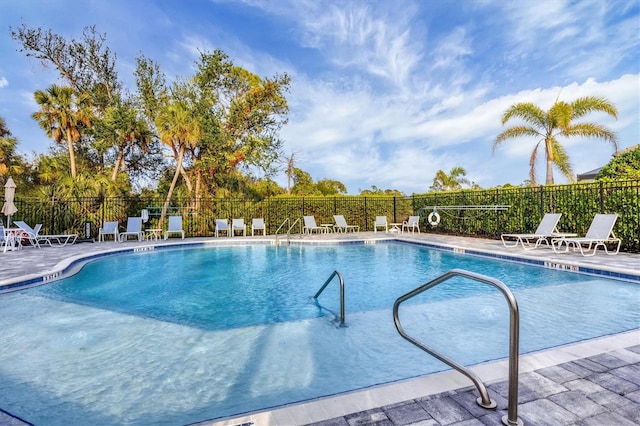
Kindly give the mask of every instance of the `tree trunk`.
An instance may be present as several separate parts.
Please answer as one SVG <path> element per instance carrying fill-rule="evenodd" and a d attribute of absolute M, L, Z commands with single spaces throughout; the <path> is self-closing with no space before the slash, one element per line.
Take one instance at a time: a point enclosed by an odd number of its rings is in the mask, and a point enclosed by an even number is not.
<path fill-rule="evenodd" d="M 70 160 L 70 166 L 72 178 L 75 180 L 77 174 L 76 171 L 75 155 L 73 143 L 70 132 L 66 130 L 69 154 Z"/>
<path fill-rule="evenodd" d="M 158 227 L 161 228 L 164 221 L 171 198 L 177 182 L 177 180 L 181 173 L 183 157 L 184 153 L 184 146 L 181 146 L 178 154 L 176 170 L 166 198 L 161 212 L 161 216 L 159 220 Z"/>
<path fill-rule="evenodd" d="M 111 178 L 112 182 L 116 182 L 118 172 L 123 161 L 124 152 L 124 148 L 120 148 L 117 157 L 116 162 L 113 169 L 112 176 Z"/>
<path fill-rule="evenodd" d="M 552 185 L 554 184 L 553 171 L 553 161 L 549 159 L 548 159 L 546 163 L 546 185 Z"/>

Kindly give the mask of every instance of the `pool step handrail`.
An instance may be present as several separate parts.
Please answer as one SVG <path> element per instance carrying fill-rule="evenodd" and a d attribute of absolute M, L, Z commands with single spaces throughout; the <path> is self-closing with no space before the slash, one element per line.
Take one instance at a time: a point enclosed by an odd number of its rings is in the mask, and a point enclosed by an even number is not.
<path fill-rule="evenodd" d="M 340 291 L 340 324 L 344 326 L 345 320 L 345 314 L 344 281 L 342 275 L 338 270 L 334 270 L 334 271 L 325 282 L 322 286 L 313 297 L 317 302 L 317 299 L 324 290 L 332 280 L 336 275 L 339 279 Z"/>
<path fill-rule="evenodd" d="M 277 246 L 278 240 L 278 235 L 281 229 L 289 222 L 290 222 L 290 218 L 287 217 L 277 229 L 275 233 L 275 241 Z"/>
<path fill-rule="evenodd" d="M 287 239 L 287 243 L 289 243 L 290 242 L 291 230 L 295 228 L 296 225 L 299 225 L 300 229 L 299 235 L 303 234 L 302 233 L 301 229 L 302 225 L 301 226 L 300 218 L 298 218 L 288 227 L 286 235 Z M 276 246 L 278 243 L 278 235 L 280 231 L 286 224 L 291 222 L 290 218 L 286 218 L 282 223 L 277 229 L 275 233 L 275 240 Z"/>
<path fill-rule="evenodd" d="M 517 417 L 518 393 L 519 343 L 519 314 L 517 302 L 509 288 L 503 283 L 497 279 L 461 269 L 452 269 L 444 274 L 399 297 L 395 302 L 393 308 L 393 317 L 396 328 L 402 337 L 421 349 L 468 377 L 475 385 L 481 396 L 476 400 L 477 404 L 486 409 L 496 409 L 496 402 L 491 400 L 485 386 L 478 376 L 469 369 L 459 364 L 453 360 L 420 342 L 407 334 L 401 325 L 398 312 L 401 303 L 418 295 L 453 277 L 460 276 L 476 281 L 491 285 L 499 289 L 508 302 L 510 310 L 510 324 L 508 404 L 508 414 L 502 417 L 502 424 L 509 426 L 523 426 L 524 422 Z"/>

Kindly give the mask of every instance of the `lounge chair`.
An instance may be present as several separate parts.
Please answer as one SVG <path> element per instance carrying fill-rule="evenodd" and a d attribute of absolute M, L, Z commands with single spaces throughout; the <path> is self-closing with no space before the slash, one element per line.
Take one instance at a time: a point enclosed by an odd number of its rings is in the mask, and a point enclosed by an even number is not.
<path fill-rule="evenodd" d="M 98 242 L 104 242 L 106 236 L 113 236 L 114 241 L 118 241 L 119 237 L 119 232 L 118 227 L 119 225 L 117 221 L 109 221 L 103 223 L 103 226 L 99 229 L 98 236 Z"/>
<path fill-rule="evenodd" d="M 131 236 L 137 237 L 140 242 L 144 239 L 144 233 L 142 230 L 142 217 L 128 217 L 126 231 L 119 234 L 119 241 L 127 241 L 130 235 Z"/>
<path fill-rule="evenodd" d="M 180 234 L 183 240 L 185 236 L 182 226 L 182 216 L 169 216 L 168 221 L 168 228 L 166 232 L 165 230 L 164 236 L 164 240 L 167 240 L 170 234 Z"/>
<path fill-rule="evenodd" d="M 215 237 L 219 237 L 221 232 L 225 232 L 228 237 L 230 235 L 229 224 L 227 220 L 225 219 L 216 219 L 215 224 Z"/>
<path fill-rule="evenodd" d="M 378 228 L 384 228 L 385 232 L 388 232 L 388 226 L 387 217 L 385 216 L 376 216 L 376 218 L 374 224 L 374 233 L 377 232 Z"/>
<path fill-rule="evenodd" d="M 549 245 L 552 238 L 559 238 L 563 237 L 576 236 L 576 234 L 565 234 L 558 232 L 557 225 L 562 215 L 561 213 L 546 213 L 534 232 L 529 234 L 502 234 L 501 237 L 502 242 L 505 247 L 515 247 L 520 243 L 525 250 L 537 248 L 542 243 Z"/>
<path fill-rule="evenodd" d="M 419 223 L 420 216 L 409 216 L 408 220 L 402 222 L 401 232 L 403 232 L 411 230 L 412 233 L 416 231 L 420 234 Z"/>
<path fill-rule="evenodd" d="M 251 231 L 251 235 L 254 236 L 254 232 L 256 231 L 260 231 L 261 230 L 263 235 L 266 235 L 266 225 L 263 218 L 253 218 L 252 220 Z"/>
<path fill-rule="evenodd" d="M 610 255 L 614 255 L 618 253 L 621 245 L 621 240 L 614 235 L 613 228 L 618 218 L 618 214 L 596 214 L 587 232 L 584 237 L 574 237 L 552 238 L 552 247 L 555 252 L 567 252 L 572 245 L 576 251 L 578 248 L 583 256 L 592 256 L 596 254 L 598 246 L 602 246 L 606 254 Z M 609 252 L 606 244 L 616 244 L 616 248 L 615 252 Z M 563 244 L 567 247 L 562 251 L 560 250 Z M 585 251 L 585 245 L 587 246 Z"/>
<path fill-rule="evenodd" d="M 335 224 L 333 228 L 335 232 L 342 232 L 346 233 L 350 230 L 354 232 L 359 232 L 359 226 L 357 225 L 348 225 L 343 215 L 334 215 Z"/>
<path fill-rule="evenodd" d="M 13 221 L 22 231 L 22 236 L 28 238 L 30 243 L 40 249 L 40 243 L 44 242 L 53 247 L 53 242 L 55 242 L 62 246 L 69 244 L 73 244 L 77 238 L 79 234 L 40 234 L 39 232 L 43 224 L 37 224 L 33 229 L 23 221 Z"/>
<path fill-rule="evenodd" d="M 34 246 L 40 248 L 40 239 L 38 238 L 38 234 L 43 224 L 37 224 L 33 229 L 27 224 L 23 221 L 14 221 L 13 223 L 21 229 L 21 235 L 16 235 L 15 238 L 25 239 L 24 238 L 28 239 L 29 243 Z"/>
<path fill-rule="evenodd" d="M 246 236 L 246 227 L 244 221 L 244 219 L 240 218 L 236 219 L 232 219 L 231 230 L 231 237 L 235 236 L 236 231 L 241 231 L 243 236 Z"/>
<path fill-rule="evenodd" d="M 326 232 L 327 228 L 326 227 L 318 226 L 316 223 L 314 216 L 304 216 L 303 219 L 304 220 L 303 233 L 310 234 L 314 232 L 321 233 L 322 233 Z"/>

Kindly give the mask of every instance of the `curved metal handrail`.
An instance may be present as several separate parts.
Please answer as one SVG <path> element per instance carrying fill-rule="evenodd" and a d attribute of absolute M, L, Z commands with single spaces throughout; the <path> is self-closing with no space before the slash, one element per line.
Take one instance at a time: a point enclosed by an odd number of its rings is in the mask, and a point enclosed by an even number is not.
<path fill-rule="evenodd" d="M 470 370 L 406 334 L 400 322 L 398 314 L 400 304 L 409 299 L 455 276 L 460 276 L 491 285 L 499 289 L 507 300 L 510 310 L 510 335 L 509 358 L 509 373 L 508 414 L 502 417 L 503 424 L 510 426 L 522 426 L 523 422 L 517 416 L 518 392 L 519 323 L 519 315 L 517 301 L 507 286 L 499 280 L 479 274 L 459 269 L 454 269 L 430 281 L 398 298 L 394 304 L 393 311 L 394 323 L 400 335 L 413 344 L 468 377 L 474 384 L 481 395 L 477 400 L 478 405 L 488 409 L 495 409 L 496 403 L 491 400 L 485 386 L 478 376 Z"/>
<path fill-rule="evenodd" d="M 335 270 L 334 271 L 317 292 L 312 298 L 317 300 L 317 299 L 334 277 L 338 276 L 339 280 L 340 290 L 340 324 L 344 326 L 345 320 L 344 283 L 343 277 L 339 271 Z"/>
<path fill-rule="evenodd" d="M 275 242 L 277 246 L 278 240 L 278 234 L 283 227 L 289 222 L 290 222 L 290 218 L 286 218 L 282 223 L 277 229 L 274 235 L 275 235 Z M 291 241 L 290 240 L 290 238 L 291 230 L 297 225 L 295 224 L 300 224 L 300 218 L 297 218 L 289 227 L 286 234 L 287 238 L 287 242 Z"/>

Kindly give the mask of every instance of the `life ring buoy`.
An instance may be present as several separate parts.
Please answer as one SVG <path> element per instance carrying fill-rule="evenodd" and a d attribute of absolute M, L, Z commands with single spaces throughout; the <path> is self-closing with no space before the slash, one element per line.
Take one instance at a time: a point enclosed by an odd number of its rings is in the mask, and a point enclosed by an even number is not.
<path fill-rule="evenodd" d="M 439 214 L 435 211 L 434 211 L 430 213 L 428 217 L 428 221 L 430 225 L 435 227 L 436 226 L 440 223 L 440 218 Z"/>

